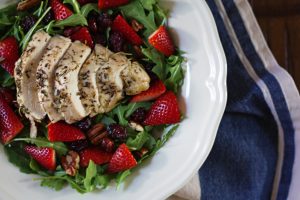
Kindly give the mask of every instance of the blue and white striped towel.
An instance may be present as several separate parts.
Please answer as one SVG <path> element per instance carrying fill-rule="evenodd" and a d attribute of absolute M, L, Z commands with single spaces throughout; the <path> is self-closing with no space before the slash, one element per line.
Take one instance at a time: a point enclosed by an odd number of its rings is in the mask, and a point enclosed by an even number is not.
<path fill-rule="evenodd" d="M 228 64 L 228 101 L 226 111 L 221 123 L 213 149 L 207 160 L 199 172 L 201 187 L 201 200 L 265 200 L 269 199 L 286 200 L 300 200 L 300 96 L 294 82 L 289 74 L 278 65 L 268 47 L 247 0 L 206 0 L 214 16 L 226 55 Z M 176 194 L 184 199 L 200 199 L 200 194 L 199 177 Z"/>

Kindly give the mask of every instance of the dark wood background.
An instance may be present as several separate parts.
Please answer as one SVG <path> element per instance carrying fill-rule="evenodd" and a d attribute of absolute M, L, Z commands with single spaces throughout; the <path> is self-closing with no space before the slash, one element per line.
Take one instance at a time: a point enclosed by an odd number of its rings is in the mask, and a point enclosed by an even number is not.
<path fill-rule="evenodd" d="M 300 0 L 249 0 L 249 1 L 253 8 L 255 14 L 261 27 L 265 37 L 272 51 L 280 65 L 288 71 L 293 77 L 299 90 L 300 88 Z"/>

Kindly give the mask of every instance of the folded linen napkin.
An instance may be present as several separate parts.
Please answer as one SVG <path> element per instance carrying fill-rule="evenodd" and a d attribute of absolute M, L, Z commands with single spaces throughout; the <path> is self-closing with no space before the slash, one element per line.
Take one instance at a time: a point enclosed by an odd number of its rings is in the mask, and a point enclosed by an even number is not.
<path fill-rule="evenodd" d="M 228 65 L 228 101 L 225 113 L 220 126 L 214 146 L 207 160 L 200 170 L 199 175 L 201 183 L 201 200 L 256 200 L 274 199 L 283 200 L 287 199 L 294 200 L 300 199 L 299 187 L 300 183 L 300 96 L 294 82 L 288 73 L 278 65 L 268 47 L 247 0 L 206 0 L 214 16 L 227 59 Z M 198 177 L 194 177 L 193 181 L 169 199 L 200 199 L 200 190 Z"/>

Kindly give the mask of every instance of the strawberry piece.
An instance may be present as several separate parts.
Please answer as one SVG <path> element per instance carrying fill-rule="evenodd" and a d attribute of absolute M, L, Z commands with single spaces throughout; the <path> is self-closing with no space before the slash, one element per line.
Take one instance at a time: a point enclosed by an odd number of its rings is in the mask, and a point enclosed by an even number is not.
<path fill-rule="evenodd" d="M 67 124 L 63 122 L 59 122 L 51 124 L 48 127 L 48 137 L 49 141 L 54 142 L 71 142 L 85 139 L 86 137 L 82 131 L 78 128 L 71 125 Z"/>
<path fill-rule="evenodd" d="M 166 92 L 166 88 L 164 84 L 161 80 L 156 80 L 151 84 L 149 89 L 139 94 L 134 96 L 131 100 L 132 104 L 134 102 L 138 102 L 149 101 L 153 100 L 157 98 Z"/>
<path fill-rule="evenodd" d="M 92 39 L 91 35 L 87 27 L 81 27 L 81 28 L 70 36 L 70 38 L 74 41 L 78 40 L 79 41 L 83 43 L 92 48 L 93 48 L 94 44 L 94 43 Z"/>
<path fill-rule="evenodd" d="M 177 100 L 177 99 L 174 93 L 170 91 L 168 91 L 163 95 L 156 100 L 151 107 L 144 122 L 145 125 L 153 126 L 157 125 L 172 124 L 180 122 L 180 115 L 179 106 Z"/>
<path fill-rule="evenodd" d="M 112 29 L 114 31 L 121 33 L 126 39 L 127 40 L 134 45 L 141 45 L 143 44 L 143 40 L 141 38 L 133 29 L 126 21 L 121 15 L 118 15 L 113 22 Z"/>
<path fill-rule="evenodd" d="M 73 13 L 70 9 L 59 0 L 51 0 L 50 5 L 52 7 L 52 11 L 54 15 L 55 20 L 62 20 L 67 18 L 71 16 Z"/>
<path fill-rule="evenodd" d="M 129 0 L 99 0 L 98 3 L 99 10 L 100 9 L 105 9 L 112 8 L 127 4 L 129 3 Z"/>
<path fill-rule="evenodd" d="M 93 147 L 82 150 L 79 154 L 80 154 L 80 166 L 82 167 L 86 167 L 90 164 L 89 163 L 91 159 L 95 164 L 99 165 L 104 164 L 109 162 L 112 156 L 112 153 L 109 153 L 102 150 L 96 147 Z"/>
<path fill-rule="evenodd" d="M 169 34 L 167 30 L 164 26 L 160 26 L 148 39 L 149 43 L 160 52 L 164 54 L 166 56 L 171 56 L 175 51 L 175 47 Z"/>
<path fill-rule="evenodd" d="M 55 171 L 56 167 L 56 154 L 54 149 L 50 148 L 44 148 L 31 145 L 28 145 L 24 147 L 25 152 L 28 154 L 36 161 L 42 166 L 46 169 L 50 170 L 51 171 Z"/>
<path fill-rule="evenodd" d="M 0 64 L 12 77 L 14 74 L 15 62 L 17 61 L 19 57 L 18 48 L 18 43 L 15 37 L 10 36 L 0 41 L 0 61 L 1 59 Z"/>
<path fill-rule="evenodd" d="M 108 170 L 108 173 L 115 173 L 127 170 L 132 168 L 136 166 L 137 164 L 137 162 L 130 151 L 126 145 L 127 144 L 121 144 L 116 151 L 109 162 L 107 170 Z"/>
<path fill-rule="evenodd" d="M 18 117 L 6 101 L 3 96 L 0 96 L 0 139 L 3 144 L 7 144 L 9 142 L 20 133 L 24 126 Z"/>

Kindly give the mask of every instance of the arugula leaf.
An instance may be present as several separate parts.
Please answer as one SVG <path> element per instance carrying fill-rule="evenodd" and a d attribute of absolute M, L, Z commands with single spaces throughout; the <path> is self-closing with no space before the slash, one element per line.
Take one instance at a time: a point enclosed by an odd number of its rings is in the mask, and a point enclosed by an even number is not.
<path fill-rule="evenodd" d="M 148 133 L 146 132 L 140 132 L 134 139 L 132 138 L 128 138 L 127 142 L 126 143 L 127 146 L 132 150 L 140 150 L 143 146 L 149 139 L 150 138 Z"/>
<path fill-rule="evenodd" d="M 148 137 L 149 137 L 147 141 L 145 142 L 144 147 L 150 150 L 151 150 L 155 147 L 156 143 L 156 142 L 155 138 L 151 135 L 149 133 Z"/>
<path fill-rule="evenodd" d="M 140 0 L 141 3 L 144 8 L 149 11 L 153 10 L 153 6 L 157 4 L 157 0 Z"/>
<path fill-rule="evenodd" d="M 165 69 L 165 65 L 164 56 L 158 52 L 155 48 L 148 46 L 147 48 L 141 47 L 142 52 L 148 59 L 148 61 L 151 61 L 156 64 L 152 70 L 160 79 L 164 81 L 165 79 L 166 73 Z"/>
<path fill-rule="evenodd" d="M 13 4 L 7 6 L 7 7 L 0 9 L 0 29 L 4 29 L 5 31 L 6 27 L 6 26 L 13 25 L 15 21 L 15 17 L 14 16 L 16 12 L 16 10 L 17 4 L 15 3 Z"/>
<path fill-rule="evenodd" d="M 179 127 L 179 124 L 174 124 L 176 125 L 172 125 L 168 127 L 166 127 L 161 137 L 162 138 L 158 140 L 157 139 L 156 144 L 153 150 L 150 155 L 150 157 L 154 155 L 162 146 L 164 146 L 167 141 L 174 135 L 176 131 Z"/>
<path fill-rule="evenodd" d="M 63 3 L 66 4 L 70 4 L 71 5 L 73 9 L 76 14 L 80 14 L 80 6 L 78 2 L 76 1 L 78 0 L 64 0 Z"/>
<path fill-rule="evenodd" d="M 68 27 L 81 26 L 88 26 L 86 18 L 83 15 L 79 14 L 74 14 L 69 17 L 63 20 L 57 21 L 54 20 L 49 23 L 45 28 L 44 26 L 45 31 L 50 34 L 53 35 L 62 33 L 64 28 L 68 26 Z"/>
<path fill-rule="evenodd" d="M 104 189 L 108 186 L 112 178 L 111 176 L 107 175 L 97 175 L 95 179 L 95 184 L 99 186 Z"/>
<path fill-rule="evenodd" d="M 91 11 L 96 11 L 94 12 L 100 13 L 99 8 L 98 10 L 98 5 L 95 3 L 89 3 L 85 5 L 81 8 L 81 13 L 84 17 L 88 17 L 88 16 Z"/>
<path fill-rule="evenodd" d="M 4 146 L 5 154 L 7 155 L 9 162 L 13 164 L 18 167 L 20 171 L 27 174 L 31 174 L 35 172 L 29 166 L 31 159 L 29 155 L 25 154 L 23 149 L 24 145 L 21 143 L 22 144 L 15 145 L 11 144 Z"/>
<path fill-rule="evenodd" d="M 31 159 L 29 166 L 33 171 L 42 176 L 49 176 L 49 174 L 45 172 L 45 171 L 41 169 L 38 163 L 33 159 Z"/>
<path fill-rule="evenodd" d="M 111 124 L 113 124 L 117 122 L 112 118 L 108 116 L 105 116 L 101 119 L 101 123 L 105 124 L 107 126 Z"/>
<path fill-rule="evenodd" d="M 147 37 L 151 35 L 157 28 L 157 26 L 155 22 L 155 18 L 154 13 L 152 10 L 148 10 L 148 14 L 147 15 L 145 11 L 142 2 L 139 0 L 134 0 L 130 3 L 128 4 L 119 8 L 121 12 L 122 12 L 124 16 L 133 18 L 135 19 L 144 25 L 145 29 L 144 36 Z M 151 4 L 151 1 L 149 4 L 145 4 L 147 8 L 148 7 L 149 8 Z"/>
<path fill-rule="evenodd" d="M 15 82 L 14 83 L 14 79 L 6 70 L 1 67 L 0 68 L 0 85 L 3 87 L 9 87 L 13 86 Z"/>
<path fill-rule="evenodd" d="M 60 142 L 50 142 L 45 138 L 16 138 L 11 142 L 17 142 L 19 141 L 26 142 L 28 143 L 37 145 L 39 147 L 47 147 L 55 149 L 57 153 L 61 155 L 65 155 L 68 151 L 68 149 L 64 143 Z"/>
<path fill-rule="evenodd" d="M 175 91 L 173 92 L 177 93 L 179 88 L 183 85 L 184 75 L 182 64 L 184 62 L 184 58 L 181 56 L 180 55 L 178 56 L 172 55 L 174 56 L 170 56 L 167 60 L 167 68 L 166 66 L 168 77 L 166 81 L 165 80 L 166 87 L 170 90 Z"/>
<path fill-rule="evenodd" d="M 48 187 L 53 189 L 57 191 L 58 191 L 62 190 L 65 185 L 66 185 L 67 181 L 65 179 L 55 178 L 46 178 L 42 179 L 40 186 L 41 185 L 43 187 Z"/>
<path fill-rule="evenodd" d="M 35 24 L 27 33 L 23 39 L 20 43 L 21 47 L 22 47 L 22 51 L 24 51 L 24 50 L 27 46 L 29 42 L 30 41 L 32 36 L 36 30 L 38 26 L 49 11 L 50 11 L 51 7 L 49 7 L 38 20 Z"/>
<path fill-rule="evenodd" d="M 119 189 L 121 185 L 130 174 L 131 176 L 132 171 L 131 173 L 131 170 L 128 170 L 118 173 L 117 178 L 116 176 L 117 189 Z"/>
<path fill-rule="evenodd" d="M 131 103 L 127 105 L 127 112 L 126 110 L 125 116 L 126 118 L 130 117 L 130 115 L 138 109 L 138 108 L 143 107 L 146 109 L 149 109 L 151 107 L 151 103 L 149 102 L 139 102 L 137 103 Z"/>
<path fill-rule="evenodd" d="M 86 170 L 86 176 L 83 182 L 84 184 L 84 186 L 87 192 L 90 192 L 94 190 L 95 188 L 95 184 L 94 186 L 93 181 L 97 174 L 97 167 L 95 163 L 91 160 L 90 160 L 89 164 Z"/>

